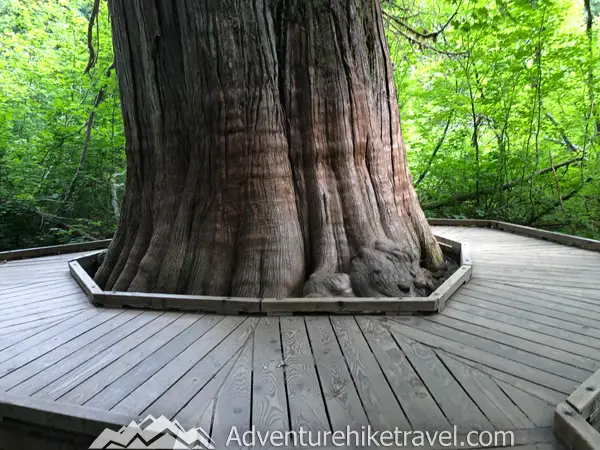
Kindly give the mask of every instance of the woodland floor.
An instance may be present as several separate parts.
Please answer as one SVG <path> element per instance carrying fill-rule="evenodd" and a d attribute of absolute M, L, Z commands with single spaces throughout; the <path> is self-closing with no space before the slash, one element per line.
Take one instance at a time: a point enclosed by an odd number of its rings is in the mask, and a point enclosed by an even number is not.
<path fill-rule="evenodd" d="M 68 273 L 67 262 L 74 254 L 17 261 L 0 265 L 0 392 L 146 417 L 147 413 L 178 419 L 184 427 L 203 426 L 217 443 L 225 441 L 230 428 L 269 430 L 307 429 L 318 430 L 356 429 L 369 424 L 376 429 L 444 430 L 455 424 L 463 434 L 475 429 L 514 430 L 518 450 L 562 450 L 551 430 L 554 407 L 600 367 L 600 254 L 490 229 L 435 227 L 435 233 L 470 243 L 474 269 L 472 281 L 457 292 L 441 314 L 424 317 L 356 316 L 256 317 L 203 315 L 190 313 L 102 309 L 92 306 Z"/>

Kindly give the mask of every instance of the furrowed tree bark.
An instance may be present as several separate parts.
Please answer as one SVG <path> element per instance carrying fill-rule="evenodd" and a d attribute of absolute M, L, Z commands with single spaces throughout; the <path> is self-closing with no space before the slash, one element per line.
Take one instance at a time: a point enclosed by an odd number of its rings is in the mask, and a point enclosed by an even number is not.
<path fill-rule="evenodd" d="M 258 297 L 317 296 L 425 296 L 438 285 L 446 266 L 414 192 L 406 160 L 391 67 L 378 0 L 153 0 L 109 0 L 127 143 L 127 180 L 119 227 L 95 279 L 104 289 L 172 293 Z"/>

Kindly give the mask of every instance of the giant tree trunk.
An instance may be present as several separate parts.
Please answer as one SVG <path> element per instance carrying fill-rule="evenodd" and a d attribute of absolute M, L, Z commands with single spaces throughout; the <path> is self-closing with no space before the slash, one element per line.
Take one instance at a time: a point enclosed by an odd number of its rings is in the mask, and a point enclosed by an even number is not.
<path fill-rule="evenodd" d="M 109 0 L 127 143 L 127 183 L 120 225 L 95 280 L 105 289 L 251 297 L 324 296 L 403 296 L 429 294 L 446 266 L 416 198 L 406 161 L 392 72 L 378 0 Z"/>

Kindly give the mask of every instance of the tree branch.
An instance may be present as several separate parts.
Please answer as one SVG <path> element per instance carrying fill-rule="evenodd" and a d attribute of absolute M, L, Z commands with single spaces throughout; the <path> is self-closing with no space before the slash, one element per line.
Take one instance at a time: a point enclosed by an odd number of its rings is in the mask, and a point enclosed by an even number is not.
<path fill-rule="evenodd" d="M 576 153 L 582 152 L 582 149 L 572 143 L 566 134 L 562 129 L 560 125 L 552 115 L 548 112 L 546 112 L 545 115 L 553 124 L 557 128 L 566 147 L 570 150 Z"/>
<path fill-rule="evenodd" d="M 544 216 L 550 213 L 554 210 L 560 206 L 563 206 L 565 202 L 572 198 L 583 188 L 586 183 L 593 181 L 593 178 L 589 177 L 581 183 L 582 184 L 568 194 L 564 196 L 559 197 L 552 205 L 540 212 L 531 217 L 527 223 L 528 225 L 532 225 Z"/>
<path fill-rule="evenodd" d="M 97 20 L 99 12 L 100 0 L 94 0 L 90 18 L 88 24 L 87 44 L 89 51 L 89 58 L 88 63 L 84 71 L 84 74 L 87 74 L 93 67 L 97 61 L 97 55 L 94 48 L 93 41 L 93 37 L 94 25 Z"/>
<path fill-rule="evenodd" d="M 452 118 L 452 113 L 446 123 L 443 133 L 441 137 L 438 141 L 429 159 L 426 167 L 419 177 L 415 183 L 415 186 L 419 185 L 425 177 L 429 171 L 434 160 L 446 137 Z"/>
<path fill-rule="evenodd" d="M 95 100 L 86 123 L 86 129 L 83 149 L 78 167 L 69 186 L 64 198 L 65 203 L 69 202 L 74 192 L 77 180 L 86 163 L 91 137 L 91 132 L 93 127 L 96 109 L 103 100 L 106 87 L 106 85 L 100 89 Z"/>
<path fill-rule="evenodd" d="M 477 195 L 476 191 L 471 193 L 460 195 L 452 198 L 422 204 L 423 208 L 433 209 L 438 207 L 461 203 L 462 202 L 475 199 Z M 505 191 L 514 187 L 525 181 L 524 177 L 511 181 L 499 187 L 490 187 L 479 191 L 479 195 L 487 195 L 492 193 Z M 548 173 L 560 168 L 571 165 L 582 160 L 582 158 L 578 157 L 544 169 L 538 170 L 533 175 L 540 175 Z"/>

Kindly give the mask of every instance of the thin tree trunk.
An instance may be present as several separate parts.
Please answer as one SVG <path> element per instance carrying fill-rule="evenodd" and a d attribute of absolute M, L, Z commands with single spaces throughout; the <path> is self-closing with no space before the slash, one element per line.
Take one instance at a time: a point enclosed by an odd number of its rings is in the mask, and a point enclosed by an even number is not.
<path fill-rule="evenodd" d="M 416 198 L 406 161 L 390 61 L 378 0 L 243 0 L 156 0 L 152 2 L 110 0 L 117 71 L 121 90 L 127 146 L 127 178 L 120 224 L 96 280 L 104 289 L 260 297 L 355 295 L 360 296 L 390 296 L 427 295 L 438 282 L 446 264 Z"/>
<path fill-rule="evenodd" d="M 594 126 L 595 136 L 600 136 L 600 117 L 598 114 L 598 110 L 595 99 L 595 86 L 594 65 L 590 62 L 588 69 L 588 77 L 587 81 L 588 87 L 588 94 L 590 106 L 590 118 L 593 122 Z M 593 24 L 594 18 L 591 5 L 591 0 L 584 0 L 584 7 L 586 14 L 586 33 L 588 41 L 588 48 L 590 61 L 593 61 L 594 57 L 594 47 Z"/>

